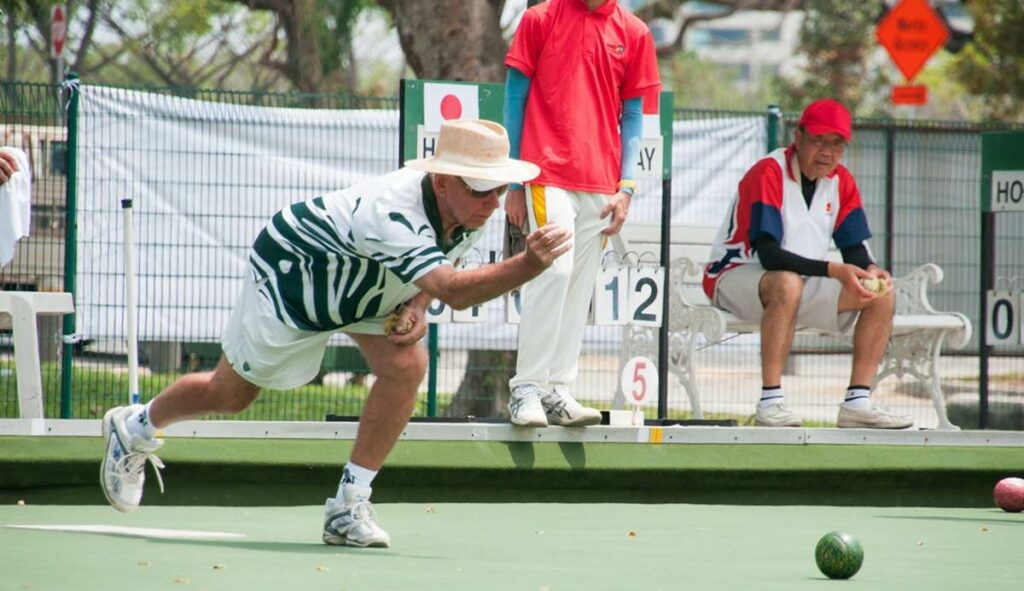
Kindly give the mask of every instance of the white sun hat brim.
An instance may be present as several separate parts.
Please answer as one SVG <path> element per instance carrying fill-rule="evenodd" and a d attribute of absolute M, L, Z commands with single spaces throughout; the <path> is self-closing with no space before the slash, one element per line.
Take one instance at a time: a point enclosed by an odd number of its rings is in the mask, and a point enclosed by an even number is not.
<path fill-rule="evenodd" d="M 405 162 L 406 167 L 431 173 L 458 176 L 463 178 L 472 189 L 485 191 L 510 183 L 524 183 L 540 175 L 540 168 L 532 163 L 509 157 L 510 146 L 506 129 L 497 122 L 482 120 L 450 120 L 441 124 L 433 156 Z"/>
<path fill-rule="evenodd" d="M 498 165 L 475 166 L 467 163 L 460 163 L 452 162 L 441 157 L 414 159 L 405 163 L 406 167 L 430 173 L 452 175 L 462 177 L 472 189 L 480 191 L 488 190 L 511 183 L 525 183 L 540 175 L 540 168 L 532 163 L 515 159 L 507 158 L 504 164 Z"/>

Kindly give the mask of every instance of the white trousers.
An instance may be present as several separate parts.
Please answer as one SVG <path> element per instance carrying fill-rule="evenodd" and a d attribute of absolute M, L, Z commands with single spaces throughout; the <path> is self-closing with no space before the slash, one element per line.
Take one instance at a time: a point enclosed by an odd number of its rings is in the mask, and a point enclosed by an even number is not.
<path fill-rule="evenodd" d="M 571 385 L 577 378 L 579 356 L 590 303 L 605 241 L 601 231 L 608 226 L 610 218 L 600 219 L 600 213 L 611 195 L 564 190 L 556 187 L 527 185 L 526 190 L 530 231 L 553 221 L 573 232 L 572 249 L 558 258 L 550 268 L 524 286 L 521 293 L 522 301 L 518 339 L 517 373 L 510 381 L 510 387 L 526 384 L 533 384 L 548 391 L 556 385 Z"/>

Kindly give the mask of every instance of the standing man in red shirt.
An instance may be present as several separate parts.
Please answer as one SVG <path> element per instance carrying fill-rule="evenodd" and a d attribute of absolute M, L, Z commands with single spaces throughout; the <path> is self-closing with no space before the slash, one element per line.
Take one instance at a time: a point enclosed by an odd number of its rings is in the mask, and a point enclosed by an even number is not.
<path fill-rule="evenodd" d="M 549 0 L 526 10 L 505 61 L 508 70 L 505 115 L 513 156 L 535 162 L 542 173 L 526 187 L 512 185 L 506 200 L 506 211 L 510 224 L 537 228 L 554 221 L 573 232 L 573 249 L 523 288 L 516 375 L 512 378 L 509 407 L 512 423 L 525 426 L 582 426 L 600 423 L 600 412 L 577 403 L 568 389 L 576 380 L 583 332 L 605 238 L 621 231 L 636 186 L 632 172 L 637 161 L 642 123 L 642 96 L 658 93 L 660 82 L 652 35 L 644 23 L 612 0 Z"/>

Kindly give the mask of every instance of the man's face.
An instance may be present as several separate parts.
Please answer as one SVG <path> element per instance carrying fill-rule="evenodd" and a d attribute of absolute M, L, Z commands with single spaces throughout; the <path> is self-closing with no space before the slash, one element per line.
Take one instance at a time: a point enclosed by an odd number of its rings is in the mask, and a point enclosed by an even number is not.
<path fill-rule="evenodd" d="M 485 224 L 492 214 L 500 205 L 500 196 L 504 194 L 507 187 L 503 186 L 486 192 L 473 191 L 459 176 L 446 176 L 443 181 L 445 185 L 445 191 L 451 215 L 457 224 L 467 228 L 480 228 Z"/>
<path fill-rule="evenodd" d="M 801 129 L 797 129 L 795 133 L 798 162 L 802 173 L 810 179 L 816 179 L 827 176 L 833 172 L 843 156 L 847 143 L 839 134 L 832 133 L 826 134 L 810 134 Z"/>

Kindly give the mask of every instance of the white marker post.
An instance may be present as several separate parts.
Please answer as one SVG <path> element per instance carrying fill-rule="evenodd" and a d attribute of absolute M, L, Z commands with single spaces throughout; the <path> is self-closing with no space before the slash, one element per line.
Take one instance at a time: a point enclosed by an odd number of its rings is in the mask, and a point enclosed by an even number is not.
<path fill-rule="evenodd" d="M 129 390 L 129 404 L 140 404 L 138 377 L 138 344 L 136 298 L 136 285 L 133 230 L 132 198 L 121 199 L 121 204 L 124 216 L 124 240 L 126 315 L 127 347 Z"/>

